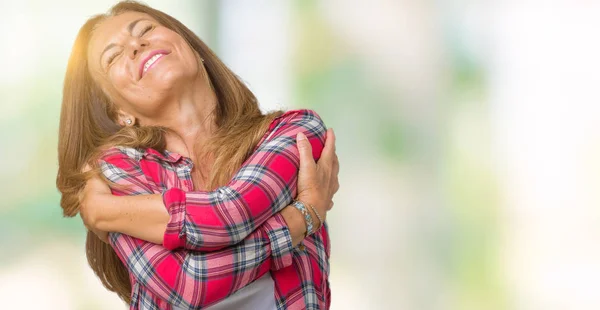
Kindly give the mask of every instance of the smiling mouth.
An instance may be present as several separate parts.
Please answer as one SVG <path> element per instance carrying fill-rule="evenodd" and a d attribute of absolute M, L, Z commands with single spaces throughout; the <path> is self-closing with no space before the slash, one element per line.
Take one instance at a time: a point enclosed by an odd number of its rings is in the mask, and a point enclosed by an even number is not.
<path fill-rule="evenodd" d="M 141 77 L 143 77 L 146 72 L 161 58 L 166 55 L 168 55 L 165 53 L 158 53 L 154 55 L 147 60 L 144 65 L 141 73 Z"/>

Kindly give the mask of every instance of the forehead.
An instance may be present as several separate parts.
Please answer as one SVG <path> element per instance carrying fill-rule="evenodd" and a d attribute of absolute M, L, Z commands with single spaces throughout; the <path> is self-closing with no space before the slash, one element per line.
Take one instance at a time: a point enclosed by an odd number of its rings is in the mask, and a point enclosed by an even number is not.
<path fill-rule="evenodd" d="M 103 49 L 109 44 L 116 40 L 116 36 L 121 33 L 128 33 L 127 27 L 133 22 L 140 19 L 150 20 L 156 22 L 152 17 L 144 13 L 136 12 L 125 12 L 118 15 L 105 18 L 95 26 L 91 34 L 88 51 L 88 56 L 92 59 L 99 57 Z"/>

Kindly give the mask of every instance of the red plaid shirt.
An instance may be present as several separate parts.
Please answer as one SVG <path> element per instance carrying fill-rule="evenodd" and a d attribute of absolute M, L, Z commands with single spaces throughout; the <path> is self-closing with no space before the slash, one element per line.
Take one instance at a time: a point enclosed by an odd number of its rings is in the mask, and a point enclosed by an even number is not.
<path fill-rule="evenodd" d="M 304 131 L 312 145 L 314 159 L 319 158 L 324 145 L 326 129 L 320 117 L 312 110 L 293 110 L 285 113 L 274 120 L 254 151 L 227 185 L 212 191 L 194 191 L 190 172 L 193 164 L 190 159 L 167 151 L 163 154 L 155 150 L 115 147 L 104 153 L 100 160 L 101 171 L 111 182 L 128 186 L 111 188 L 114 195 L 163 194 L 163 199 L 171 217 L 165 233 L 163 246 L 118 233 L 110 233 L 110 243 L 130 273 L 132 288 L 130 309 L 199 309 L 222 300 L 270 271 L 276 288 L 274 298 L 278 309 L 329 309 L 330 291 L 328 279 L 330 245 L 326 225 L 303 241 L 304 247 L 292 247 L 290 234 L 283 218 L 278 212 L 291 203 L 297 192 L 297 178 L 299 158 L 295 137 L 297 132 Z"/>

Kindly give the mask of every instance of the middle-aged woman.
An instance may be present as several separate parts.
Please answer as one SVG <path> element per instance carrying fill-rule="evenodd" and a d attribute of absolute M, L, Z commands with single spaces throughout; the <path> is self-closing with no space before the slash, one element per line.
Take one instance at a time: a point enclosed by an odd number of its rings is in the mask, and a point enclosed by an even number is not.
<path fill-rule="evenodd" d="M 130 304 L 131 309 L 259 309 L 327 309 L 330 303 L 330 291 L 328 282 L 330 245 L 325 220 L 333 195 L 339 187 L 337 180 L 338 166 L 334 148 L 334 137 L 314 111 L 300 110 L 262 114 L 254 96 L 199 38 L 177 20 L 164 13 L 135 2 L 125 1 L 117 4 L 106 14 L 93 17 L 84 24 L 76 39 L 66 73 L 60 122 L 58 187 L 62 194 L 61 205 L 67 217 L 79 213 L 89 229 L 86 248 L 89 263 L 104 285 Z"/>

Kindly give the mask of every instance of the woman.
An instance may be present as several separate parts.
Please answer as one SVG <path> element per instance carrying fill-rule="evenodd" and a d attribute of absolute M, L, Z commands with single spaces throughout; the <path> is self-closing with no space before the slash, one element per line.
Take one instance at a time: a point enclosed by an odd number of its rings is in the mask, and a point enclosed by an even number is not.
<path fill-rule="evenodd" d="M 79 30 L 66 73 L 60 124 L 58 187 L 62 194 L 61 205 L 66 216 L 75 216 L 79 210 L 86 225 L 101 237 L 109 233 L 109 246 L 89 232 L 86 246 L 89 263 L 106 287 L 131 304 L 131 309 L 185 309 L 209 306 L 213 309 L 249 308 L 266 309 L 313 309 L 329 307 L 330 295 L 328 280 L 329 245 L 325 217 L 338 186 L 333 134 L 313 111 L 303 110 L 262 114 L 253 95 L 198 37 L 174 18 L 136 2 L 120 2 L 108 14 L 93 17 Z M 111 189 L 94 177 L 99 171 Z M 92 171 L 80 173 L 88 163 Z"/>

